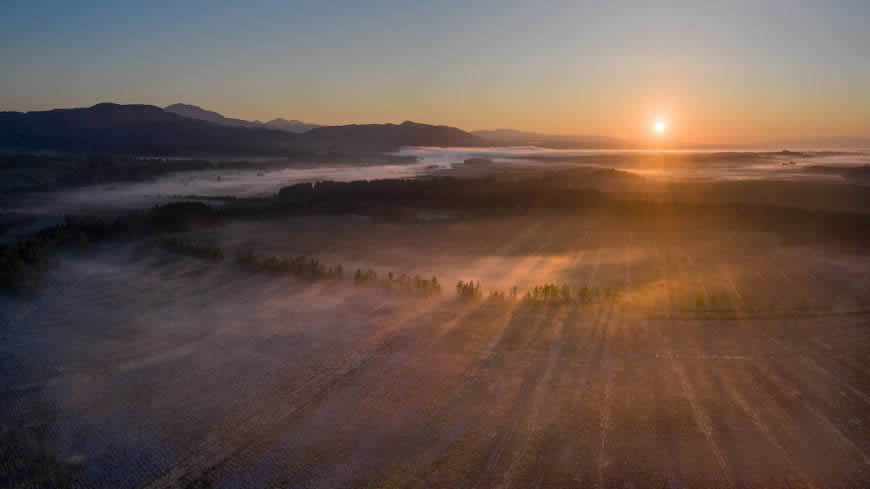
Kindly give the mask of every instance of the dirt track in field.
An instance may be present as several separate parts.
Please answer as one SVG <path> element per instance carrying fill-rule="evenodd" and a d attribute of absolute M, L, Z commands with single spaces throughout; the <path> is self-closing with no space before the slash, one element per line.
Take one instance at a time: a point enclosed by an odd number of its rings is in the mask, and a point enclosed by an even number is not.
<path fill-rule="evenodd" d="M 861 284 L 835 272 L 839 260 L 852 260 L 850 269 L 867 265 L 859 257 L 774 244 L 764 251 L 768 267 L 739 266 L 736 249 L 711 251 L 718 261 L 699 266 L 699 247 L 651 245 L 640 236 L 624 234 L 618 247 L 594 237 L 577 238 L 574 248 L 561 248 L 572 225 L 555 229 L 541 223 L 514 228 L 516 240 L 490 238 L 490 254 L 442 251 L 456 277 L 476 270 L 510 284 L 537 277 L 572 277 L 575 283 L 624 283 L 635 303 L 662 302 L 660 310 L 620 304 L 552 305 L 457 303 L 449 289 L 441 298 L 420 299 L 347 285 L 304 284 L 287 278 L 241 272 L 229 263 L 216 266 L 132 245 L 91 257 L 66 259 L 40 297 L 4 303 L 2 424 L 26 432 L 39 429 L 60 461 L 75 457 L 80 468 L 71 474 L 81 487 L 143 488 L 410 487 L 425 488 L 708 487 L 864 487 L 870 476 L 870 315 L 845 312 L 860 302 Z M 799 278 L 813 273 L 822 284 L 839 283 L 842 300 L 809 318 L 796 314 L 761 319 L 745 305 L 750 289 L 796 297 L 819 283 L 804 286 Z M 729 298 L 737 319 L 694 317 L 671 307 L 685 285 L 723 288 L 728 276 L 735 277 Z M 431 236 L 420 234 L 392 239 L 393 258 L 365 255 L 352 245 L 323 246 L 337 259 L 403 268 L 412 249 L 427 250 Z M 304 246 L 266 240 L 271 246 L 302 254 Z M 436 229 L 439 235 L 467 230 L 460 223 Z M 797 268 L 784 265 L 797 256 L 814 258 Z M 352 226 L 344 242 L 355 243 Z"/>

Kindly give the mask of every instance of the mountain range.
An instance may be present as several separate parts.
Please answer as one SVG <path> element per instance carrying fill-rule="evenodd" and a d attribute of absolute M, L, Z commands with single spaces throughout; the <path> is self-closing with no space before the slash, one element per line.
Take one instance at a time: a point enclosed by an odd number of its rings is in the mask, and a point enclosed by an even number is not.
<path fill-rule="evenodd" d="M 175 154 L 209 153 L 214 154 L 273 154 L 292 150 L 294 135 L 281 131 L 262 128 L 231 127 L 189 118 L 148 105 L 124 105 L 101 103 L 88 108 L 60 109 L 26 112 L 0 112 L 0 147 L 12 149 L 43 150 L 102 153 Z"/>
<path fill-rule="evenodd" d="M 490 144 L 485 139 L 454 127 L 440 125 L 436 126 L 406 121 L 400 124 L 358 124 L 338 126 L 324 126 L 310 130 L 302 135 L 307 142 L 313 145 L 326 148 L 333 147 L 337 149 L 344 147 L 349 147 L 360 150 L 371 150 L 375 151 L 387 148 L 398 148 L 404 146 L 423 146 L 456 147 L 464 146 L 481 147 Z"/>
<path fill-rule="evenodd" d="M 532 146 L 559 149 L 594 148 L 625 148 L 629 146 L 626 142 L 618 139 L 594 136 L 562 135 L 552 135 L 506 129 L 470 131 L 470 134 L 486 140 L 488 144 L 500 146 Z M 407 121 L 400 125 L 387 124 L 383 125 L 375 124 L 340 126 L 346 129 L 323 131 L 316 134 L 316 139 L 323 143 L 328 143 L 331 137 L 338 141 L 348 137 L 360 145 L 370 142 L 376 131 L 383 130 L 387 132 L 389 138 L 402 145 L 414 145 L 407 142 L 421 137 L 431 144 L 427 136 L 420 131 L 422 125 L 413 126 Z M 279 118 L 266 122 L 245 120 L 225 117 L 219 113 L 188 104 L 176 103 L 163 109 L 189 118 L 203 120 L 227 126 L 246 127 L 262 127 L 281 130 L 294 133 L 301 133 L 324 126 L 299 121 Z M 440 138 L 444 146 L 479 146 L 482 142 L 468 137 L 469 133 L 447 126 L 435 126 L 441 131 Z"/>
<path fill-rule="evenodd" d="M 19 150 L 48 150 L 99 153 L 129 153 L 163 155 L 184 154 L 282 155 L 314 151 L 355 152 L 380 152 L 393 151 L 403 146 L 485 146 L 487 141 L 454 127 L 420 124 L 408 121 L 401 124 L 378 124 L 316 127 L 303 133 L 290 132 L 258 125 L 250 126 L 222 123 L 185 116 L 150 105 L 124 105 L 101 103 L 88 108 L 60 109 L 26 112 L 0 112 L 0 148 Z M 213 113 L 207 117 L 227 119 Z"/>
<path fill-rule="evenodd" d="M 225 117 L 218 113 L 187 104 L 173 104 L 164 109 L 149 105 L 125 105 L 102 103 L 88 108 L 60 109 L 26 112 L 0 112 L 0 148 L 18 150 L 48 150 L 99 153 L 129 153 L 162 155 L 188 154 L 286 155 L 296 153 L 325 152 L 390 152 L 406 146 L 467 147 L 505 146 L 535 146 L 553 148 L 627 148 L 624 142 L 608 138 L 576 136 L 554 136 L 504 129 L 469 132 L 450 126 L 424 124 L 408 121 L 398 124 L 359 124 L 327 126 L 277 119 L 265 123 Z"/>
<path fill-rule="evenodd" d="M 277 118 L 267 122 L 245 120 L 225 117 L 217 112 L 211 111 L 194 105 L 179 103 L 166 106 L 164 110 L 189 118 L 207 121 L 226 126 L 275 129 L 295 133 L 302 133 L 314 128 L 322 126 L 295 120 L 289 120 L 281 118 Z"/>

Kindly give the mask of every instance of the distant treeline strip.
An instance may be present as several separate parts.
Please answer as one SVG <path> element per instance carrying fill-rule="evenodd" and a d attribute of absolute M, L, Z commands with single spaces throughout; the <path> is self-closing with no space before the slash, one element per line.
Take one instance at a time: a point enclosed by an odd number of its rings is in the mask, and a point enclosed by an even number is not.
<path fill-rule="evenodd" d="M 277 196 L 270 198 L 237 199 L 220 209 L 220 215 L 228 217 L 255 217 L 315 213 L 395 215 L 403 209 L 440 209 L 471 213 L 495 213 L 520 214 L 545 211 L 586 212 L 603 212 L 622 218 L 624 227 L 636 230 L 683 230 L 687 227 L 715 229 L 727 228 L 780 233 L 811 239 L 830 238 L 865 244 L 870 242 L 870 214 L 862 210 L 870 207 L 870 193 L 862 194 L 847 186 L 834 190 L 784 182 L 726 182 L 684 185 L 662 185 L 651 191 L 604 192 L 596 188 L 579 186 L 574 182 L 546 176 L 519 180 L 500 179 L 495 177 L 465 178 L 446 177 L 411 179 L 388 179 L 369 181 L 301 183 L 282 188 Z M 613 170 L 601 170 L 613 178 L 627 178 L 625 173 Z M 850 206 L 852 210 L 832 208 L 833 201 Z M 783 197 L 779 200 L 770 198 L 771 194 Z"/>
<path fill-rule="evenodd" d="M 10 245 L 0 245 L 0 288 L 15 289 L 38 282 L 43 271 L 52 260 L 53 253 L 60 248 L 83 250 L 94 242 L 131 233 L 131 229 L 149 221 L 119 219 L 111 223 L 67 217 L 63 224 L 41 231 L 33 236 Z M 605 304 L 628 306 L 623 300 L 626 291 L 619 287 L 570 286 L 566 284 L 549 283 L 530 287 L 522 292 L 515 286 L 506 291 L 494 289 L 485 295 L 479 281 L 460 281 L 455 285 L 456 297 L 463 301 L 499 303 L 520 302 L 526 304 L 582 305 Z M 328 265 L 315 258 L 302 256 L 288 257 L 258 255 L 250 250 L 237 255 L 236 263 L 251 270 L 283 274 L 310 281 L 345 279 L 345 268 L 342 264 Z M 354 284 L 358 286 L 410 291 L 423 295 L 439 295 L 443 287 L 437 277 L 425 278 L 418 275 L 397 274 L 390 272 L 382 275 L 371 269 L 357 269 L 352 276 Z M 706 317 L 737 317 L 738 305 L 728 299 L 728 293 L 715 291 L 711 294 L 699 292 L 693 300 L 688 297 L 673 301 L 672 309 Z M 159 239 L 158 245 L 161 249 L 214 262 L 222 261 L 226 253 L 215 245 L 170 236 Z M 805 298 L 790 307 L 777 307 L 772 304 L 760 304 L 750 301 L 743 305 L 741 314 L 779 315 L 792 313 L 815 314 L 830 312 L 830 308 L 817 305 L 811 306 Z M 159 227 L 150 221 L 151 228 Z"/>
<path fill-rule="evenodd" d="M 310 281 L 344 279 L 344 265 L 328 265 L 312 257 L 301 256 L 289 257 L 260 255 L 248 250 L 237 255 L 236 263 L 252 270 L 284 274 Z M 608 288 L 601 290 L 584 286 L 573 291 L 568 285 L 545 284 L 528 289 L 522 298 L 524 302 L 547 303 L 573 303 L 586 304 L 618 299 L 622 293 L 618 289 Z M 353 275 L 354 285 L 394 289 L 413 290 L 426 295 L 440 294 L 442 290 L 440 281 L 434 276 L 428 279 L 418 275 L 396 274 L 392 272 L 381 274 L 372 269 L 357 269 Z M 223 250 L 216 246 L 175 237 L 161 239 L 159 243 L 161 249 L 212 261 L 221 261 L 224 256 Z M 482 300 L 484 296 L 479 282 L 470 282 L 459 281 L 455 287 L 458 299 L 474 301 Z M 487 297 L 491 300 L 520 300 L 518 287 L 512 287 L 508 293 L 493 289 Z"/>
<path fill-rule="evenodd" d="M 194 224 L 214 222 L 216 217 L 212 209 L 204 204 L 196 202 L 184 202 L 155 207 L 150 212 L 134 213 L 107 221 L 98 218 L 65 216 L 63 223 L 49 227 L 6 244 L 0 244 L 0 290 L 21 290 L 37 283 L 57 252 L 61 250 L 85 249 L 91 244 L 109 239 L 153 234 L 168 231 L 180 231 L 188 229 Z M 178 248 L 188 245 L 168 240 L 162 245 Z M 215 250 L 188 250 L 189 253 L 213 254 Z"/>
<path fill-rule="evenodd" d="M 196 225 L 208 225 L 239 210 L 216 209 L 199 202 L 180 202 L 157 207 L 146 213 L 129 215 L 107 222 L 97 219 L 67 217 L 64 223 L 44 230 L 10 244 L 0 245 L 0 289 L 15 290 L 37 283 L 58 249 L 82 249 L 93 243 L 107 239 L 174 231 L 185 231 Z M 516 286 L 507 291 L 493 290 L 486 298 L 497 301 L 521 301 L 535 303 L 586 304 L 622 301 L 623 290 L 619 288 L 599 288 L 587 286 L 572 288 L 566 285 L 546 284 L 529 288 L 521 295 Z M 238 262 L 254 269 L 284 273 L 312 280 L 344 278 L 344 268 L 340 265 L 325 265 L 312 258 L 265 257 L 250 253 L 239 257 Z M 441 293 L 441 284 L 435 276 L 430 279 L 391 274 L 379 275 L 374 270 L 357 270 L 353 277 L 355 283 L 361 285 L 418 290 L 425 293 Z M 700 290 L 696 296 L 692 294 L 672 302 L 672 309 L 706 315 L 735 314 L 739 306 L 725 293 L 708 294 Z M 223 249 L 210 245 L 168 237 L 158 241 L 161 247 L 171 251 L 219 262 L 224 256 Z M 761 304 L 750 296 L 741 298 L 741 314 L 791 310 L 808 313 L 830 310 L 829 306 L 808 303 L 804 298 L 792 307 L 780 308 L 772 304 Z M 457 297 L 466 300 L 481 300 L 485 297 L 478 282 L 458 282 L 456 289 Z M 276 199 L 242 200 L 256 208 L 284 199 L 280 197 Z M 395 185 L 409 191 L 418 187 L 393 182 L 384 184 L 388 187 Z M 300 188 L 331 187 L 338 184 L 305 185 Z M 365 184 L 353 183 L 348 188 L 356 188 Z M 864 232 L 865 227 L 854 232 Z"/>
<path fill-rule="evenodd" d="M 507 290 L 492 289 L 485 294 L 479 281 L 460 281 L 455 285 L 456 299 L 467 302 L 516 303 L 535 305 L 608 305 L 621 307 L 627 310 L 632 307 L 625 299 L 626 293 L 624 288 L 615 286 L 600 287 L 584 285 L 573 287 L 567 284 L 546 283 L 521 290 L 516 285 Z M 328 265 L 315 258 L 303 256 L 288 257 L 259 255 L 250 250 L 237 255 L 236 263 L 251 270 L 287 275 L 307 281 L 338 280 L 346 279 L 344 265 Z M 421 295 L 439 295 L 442 291 L 441 282 L 434 276 L 428 279 L 417 275 L 398 274 L 391 272 L 380 274 L 372 269 L 357 269 L 352 276 L 354 285 L 395 290 L 412 291 Z M 693 296 L 673 297 L 671 303 L 672 312 L 690 313 L 696 316 L 715 318 L 722 317 L 737 317 L 738 305 L 730 300 L 726 291 L 715 291 L 711 293 L 700 292 Z M 175 238 L 166 238 L 159 243 L 162 249 L 217 262 L 223 258 L 224 252 L 216 246 Z M 811 306 L 805 298 L 789 307 L 759 304 L 753 301 L 748 301 L 740 307 L 742 314 L 761 315 L 796 313 L 805 314 L 830 312 L 830 309 L 819 305 Z"/>
<path fill-rule="evenodd" d="M 327 265 L 314 258 L 302 256 L 291 257 L 263 256 L 248 251 L 239 255 L 237 263 L 256 270 L 273 272 L 286 274 L 308 280 L 338 280 L 344 278 L 344 265 Z M 358 286 L 378 287 L 382 288 L 408 290 L 425 295 L 440 294 L 441 290 L 440 284 L 435 276 L 429 279 L 416 275 L 412 277 L 405 274 L 396 275 L 391 272 L 380 276 L 372 269 L 363 270 L 357 269 L 353 275 L 354 284 Z"/>
<path fill-rule="evenodd" d="M 67 216 L 63 223 L 40 231 L 32 236 L 20 239 L 13 243 L 0 245 L 0 289 L 17 290 L 28 285 L 37 283 L 41 277 L 43 272 L 51 262 L 55 252 L 60 248 L 85 249 L 95 239 L 99 240 L 120 231 L 122 224 L 118 221 L 111 224 L 88 220 L 78 220 Z"/>

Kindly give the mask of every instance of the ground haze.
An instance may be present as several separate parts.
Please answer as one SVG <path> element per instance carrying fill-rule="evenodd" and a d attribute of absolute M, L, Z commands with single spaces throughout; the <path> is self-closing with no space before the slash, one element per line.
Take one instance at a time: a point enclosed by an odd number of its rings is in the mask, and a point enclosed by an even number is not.
<path fill-rule="evenodd" d="M 170 234 L 176 239 L 208 244 L 226 255 L 220 262 L 184 254 L 196 248 L 163 247 L 155 236 L 99 242 L 94 249 L 64 252 L 36 291 L 2 297 L 4 389 L 0 419 L 6 428 L 5 467 L 31 467 L 28 471 L 3 469 L 14 485 L 44 480 L 47 463 L 58 487 L 152 488 L 371 487 L 858 487 L 870 477 L 870 343 L 867 332 L 870 291 L 865 284 L 870 262 L 862 235 L 819 232 L 815 219 L 862 219 L 858 201 L 845 197 L 822 218 L 790 206 L 775 215 L 808 220 L 787 225 L 745 214 L 704 210 L 734 192 L 715 183 L 687 195 L 679 182 L 645 184 L 586 169 L 545 171 L 489 163 L 464 175 L 460 164 L 449 173 L 465 197 L 448 207 L 401 206 L 384 213 L 384 203 L 408 202 L 404 193 L 349 204 L 356 212 L 318 202 L 373 187 L 326 186 L 301 210 L 294 190 L 275 200 L 226 202 L 221 221 Z M 243 251 L 260 256 L 308 256 L 345 267 L 345 280 L 314 280 L 239 265 L 234 257 Z M 442 294 L 426 295 L 352 281 L 350 270 L 438 277 Z M 473 196 L 463 182 L 488 182 L 487 195 L 501 203 L 501 188 L 528 199 L 525 213 L 490 208 Z M 606 195 L 593 205 L 528 198 L 549 188 L 587 189 L 593 184 Z M 565 285 L 576 295 L 585 287 L 599 295 L 590 300 L 526 300 L 524 294 L 545 283 Z M 608 199 L 641 188 L 648 199 L 669 195 L 673 204 L 640 213 Z M 463 301 L 452 288 L 459 281 L 480 281 L 483 298 Z M 516 285 L 518 298 L 486 298 L 491 291 L 508 291 Z M 799 195 L 826 195 L 828 182 Z M 745 199 L 769 198 L 769 191 L 744 192 Z M 785 190 L 774 202 L 795 203 Z M 848 197 L 852 184 L 841 184 L 840 194 Z"/>

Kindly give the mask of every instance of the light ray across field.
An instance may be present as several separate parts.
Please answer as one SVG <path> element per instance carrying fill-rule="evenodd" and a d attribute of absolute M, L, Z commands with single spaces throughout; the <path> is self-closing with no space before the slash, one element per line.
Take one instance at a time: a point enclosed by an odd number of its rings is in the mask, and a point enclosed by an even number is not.
<path fill-rule="evenodd" d="M 323 487 L 374 486 L 417 487 L 711 486 L 773 487 L 847 485 L 867 478 L 870 345 L 863 335 L 865 286 L 852 278 L 841 279 L 843 263 L 855 272 L 870 267 L 862 255 L 818 242 L 786 247 L 776 236 L 708 230 L 692 235 L 616 226 L 610 217 L 557 216 L 496 217 L 403 224 L 341 216 L 299 216 L 233 223 L 186 234 L 224 249 L 227 259 L 215 262 L 163 249 L 145 240 L 111 245 L 87 255 L 65 255 L 40 295 L 26 301 L 3 296 L 2 321 L 16 325 L 5 332 L 17 347 L 4 361 L 13 366 L 0 416 L 6 426 L 37 424 L 49 432 L 60 457 L 86 461 L 85 487 L 107 487 L 105 474 L 124 473 L 127 487 L 269 487 L 296 483 Z M 442 295 L 414 295 L 396 288 L 356 285 L 350 280 L 310 280 L 243 267 L 232 258 L 239 248 L 292 257 L 325 242 L 326 263 L 439 276 Z M 552 282 L 623 291 L 615 298 L 590 301 L 459 300 L 452 291 L 453 280 L 482 280 L 484 291 Z M 823 294 L 832 285 L 843 291 L 842 297 Z M 343 239 L 328 239 L 339 228 Z"/>

